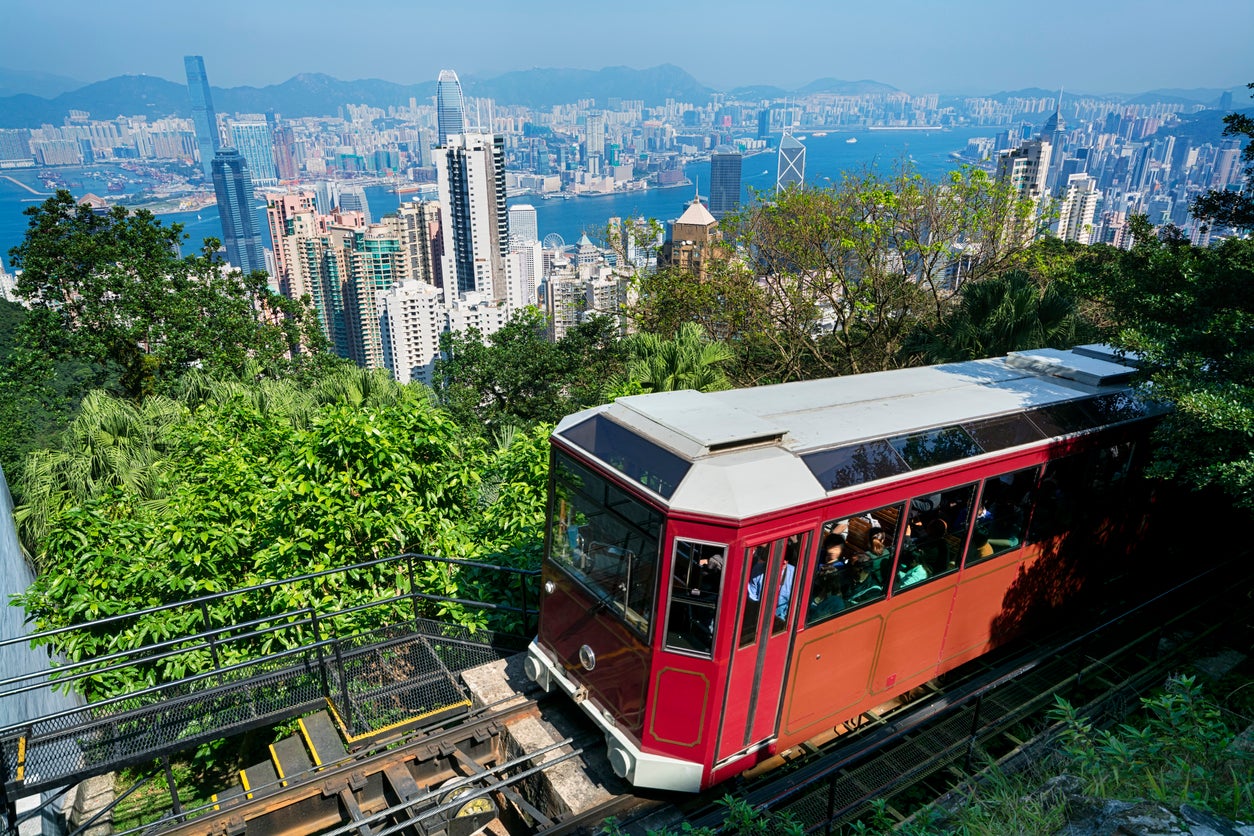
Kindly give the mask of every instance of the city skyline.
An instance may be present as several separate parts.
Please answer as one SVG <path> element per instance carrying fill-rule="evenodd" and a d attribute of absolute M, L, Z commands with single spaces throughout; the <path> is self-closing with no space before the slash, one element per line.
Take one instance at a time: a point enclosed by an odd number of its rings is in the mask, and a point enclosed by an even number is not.
<path fill-rule="evenodd" d="M 218 86 L 266 86 L 305 72 L 323 72 L 342 79 L 378 78 L 403 83 L 435 78 L 441 68 L 456 67 L 464 80 L 542 66 L 594 69 L 617 65 L 645 68 L 669 62 L 683 67 L 702 83 L 720 90 L 756 83 L 794 89 L 818 78 L 871 79 L 910 91 L 986 93 L 1032 86 L 1062 86 L 1084 92 L 1127 93 L 1161 88 L 1226 87 L 1249 80 L 1248 37 L 1254 30 L 1254 5 L 1242 0 L 1206 0 L 1186 7 L 1166 0 L 1114 0 L 1100 6 L 1060 0 L 1046 17 L 1033 8 L 976 0 L 956 11 L 917 0 L 896 0 L 865 8 L 805 1 L 790 11 L 790 20 L 806 20 L 785 38 L 763 33 L 770 13 L 758 4 L 722 1 L 715 16 L 705 4 L 678 6 L 642 0 L 626 11 L 620 6 L 583 8 L 576 16 L 554 3 L 510 4 L 488 0 L 487 25 L 465 42 L 440 36 L 456 26 L 452 7 L 385 0 L 368 15 L 346 15 L 328 0 L 308 0 L 298 16 L 283 6 L 225 0 L 213 8 L 216 20 L 230 22 L 230 39 L 194 14 L 170 15 L 168 4 L 134 0 L 124 7 L 73 0 L 51 5 L 20 0 L 6 8 L 11 31 L 21 33 L 0 62 L 11 69 L 60 75 L 90 82 L 128 73 L 183 79 L 183 55 L 203 55 Z M 652 28 L 649 39 L 631 38 L 631 27 L 649 26 L 649 20 L 666 23 Z M 1201 33 L 1163 43 L 1164 30 Z"/>

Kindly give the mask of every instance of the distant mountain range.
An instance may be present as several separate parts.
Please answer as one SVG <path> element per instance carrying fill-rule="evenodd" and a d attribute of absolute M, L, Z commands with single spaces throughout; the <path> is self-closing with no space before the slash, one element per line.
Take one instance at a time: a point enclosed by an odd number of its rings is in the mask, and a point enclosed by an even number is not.
<path fill-rule="evenodd" d="M 122 76 L 81 86 L 70 78 L 0 69 L 0 128 L 36 127 L 42 124 L 61 124 L 70 110 L 84 110 L 97 120 L 123 115 L 190 116 L 190 102 L 185 84 L 151 76 Z M 612 67 L 596 70 L 541 68 L 512 72 L 491 78 L 465 77 L 462 82 L 468 96 L 491 98 L 505 104 L 543 107 L 591 98 L 603 107 L 610 97 L 644 101 L 648 106 L 671 100 L 706 103 L 715 91 L 675 65 L 666 64 L 646 69 Z M 375 79 L 342 81 L 325 74 L 303 73 L 280 84 L 261 87 L 212 88 L 215 107 L 220 113 L 260 113 L 272 109 L 286 117 L 335 115 L 344 104 L 364 104 L 380 108 L 407 104 L 411 98 L 427 103 L 435 94 L 435 80 L 407 85 Z M 821 93 L 852 95 L 895 92 L 897 87 L 870 80 L 848 81 L 823 77 L 793 91 L 766 85 L 740 87 L 726 92 L 733 98 L 750 102 Z M 1120 94 L 1117 98 L 1133 103 L 1144 101 L 1175 101 L 1213 106 L 1224 89 L 1157 90 L 1133 96 Z M 990 98 L 1055 96 L 1057 91 L 1032 88 L 995 94 Z M 1234 101 L 1244 103 L 1245 89 L 1233 87 Z"/>

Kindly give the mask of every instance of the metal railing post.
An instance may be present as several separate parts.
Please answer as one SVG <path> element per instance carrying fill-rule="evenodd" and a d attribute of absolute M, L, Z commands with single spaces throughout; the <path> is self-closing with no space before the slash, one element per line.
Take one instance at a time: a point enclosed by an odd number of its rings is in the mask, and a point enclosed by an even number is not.
<path fill-rule="evenodd" d="M 209 612 L 207 602 L 201 600 L 200 607 L 204 629 L 208 634 L 208 642 L 214 669 L 219 669 L 221 666 L 216 643 L 216 636 L 211 632 L 211 627 L 209 621 Z"/>

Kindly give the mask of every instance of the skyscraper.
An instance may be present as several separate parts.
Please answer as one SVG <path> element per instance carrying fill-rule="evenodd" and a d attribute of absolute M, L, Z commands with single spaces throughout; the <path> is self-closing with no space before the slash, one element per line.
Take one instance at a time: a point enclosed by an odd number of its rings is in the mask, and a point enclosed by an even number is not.
<path fill-rule="evenodd" d="M 212 176 L 228 262 L 247 274 L 257 271 L 267 271 L 259 227 L 253 211 L 253 185 L 246 159 L 236 149 L 222 149 L 216 152 L 212 162 Z"/>
<path fill-rule="evenodd" d="M 778 193 L 790 187 L 800 188 L 804 185 L 806 150 L 804 145 L 791 134 L 784 134 L 779 145 L 776 189 Z"/>
<path fill-rule="evenodd" d="M 450 136 L 462 134 L 466 132 L 464 98 L 458 75 L 452 70 L 441 70 L 438 77 L 436 96 L 437 102 L 437 147 L 445 147 Z"/>
<path fill-rule="evenodd" d="M 1092 244 L 1097 205 L 1101 197 L 1095 180 L 1086 174 L 1078 173 L 1070 175 L 1059 207 L 1058 236 L 1065 241 L 1076 241 L 1082 244 Z"/>
<path fill-rule="evenodd" d="M 507 296 L 507 275 L 509 232 L 505 185 L 504 137 L 483 133 L 466 133 L 459 135 L 451 135 L 446 145 L 435 151 L 440 203 L 448 210 L 442 226 L 443 238 L 443 278 L 449 303 L 460 294 L 476 291 L 493 300 L 504 300 Z"/>
<path fill-rule="evenodd" d="M 211 179 L 214 156 L 221 144 L 218 132 L 216 113 L 212 103 L 211 94 L 202 56 L 194 55 L 184 57 L 188 87 L 192 105 L 192 114 L 196 132 L 198 149 L 202 168 L 206 177 Z"/>
<path fill-rule="evenodd" d="M 273 140 L 270 127 L 265 121 L 231 122 L 230 129 L 233 146 L 246 158 L 254 185 L 263 186 L 277 185 L 278 179 L 273 156 Z"/>
<path fill-rule="evenodd" d="M 341 185 L 338 189 L 337 206 L 343 211 L 360 212 L 364 217 L 367 224 L 373 223 L 368 201 L 363 187 L 358 185 Z"/>
<path fill-rule="evenodd" d="M 715 149 L 711 158 L 711 172 L 709 210 L 716 219 L 721 220 L 729 213 L 735 211 L 740 202 L 742 166 L 742 156 L 738 150 L 729 146 L 723 145 Z"/>

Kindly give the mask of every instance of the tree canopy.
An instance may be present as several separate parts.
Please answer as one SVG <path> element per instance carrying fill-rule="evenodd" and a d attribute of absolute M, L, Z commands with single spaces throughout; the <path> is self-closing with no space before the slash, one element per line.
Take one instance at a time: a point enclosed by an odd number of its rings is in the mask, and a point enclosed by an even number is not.
<path fill-rule="evenodd" d="M 306 306 L 269 291 L 264 272 L 246 276 L 229 269 L 216 258 L 217 242 L 208 238 L 201 253 L 181 258 L 179 248 L 186 239 L 179 224 L 165 226 L 150 213 L 117 207 L 100 214 L 62 189 L 43 203 L 27 210 L 30 219 L 23 243 L 11 251 L 12 266 L 20 270 L 15 292 L 32 308 L 23 326 L 23 342 L 54 360 L 71 358 L 116 368 L 121 392 L 134 400 L 159 390 L 191 368 L 203 368 L 217 373 L 240 375 L 249 363 L 272 370 L 304 352 L 321 348 L 322 336 Z"/>

